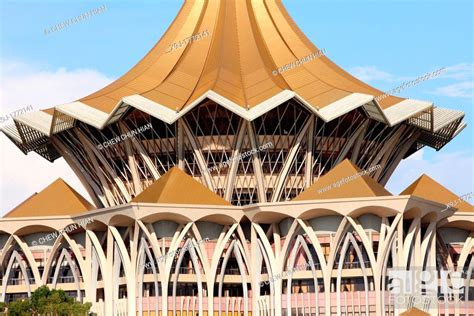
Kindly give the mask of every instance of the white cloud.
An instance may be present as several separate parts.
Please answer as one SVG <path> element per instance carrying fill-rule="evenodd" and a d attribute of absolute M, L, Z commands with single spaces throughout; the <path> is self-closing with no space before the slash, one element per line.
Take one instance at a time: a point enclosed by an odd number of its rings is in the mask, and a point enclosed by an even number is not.
<path fill-rule="evenodd" d="M 395 75 L 389 73 L 381 70 L 374 66 L 358 66 L 350 69 L 349 72 L 358 79 L 362 81 L 385 81 L 389 82 L 398 81 Z"/>
<path fill-rule="evenodd" d="M 350 69 L 349 72 L 360 80 L 368 82 L 373 81 L 378 81 L 394 83 L 405 82 L 413 80 L 421 77 L 432 72 L 437 70 L 441 68 L 441 67 L 436 68 L 431 70 L 424 73 L 413 76 L 403 76 L 392 74 L 388 72 L 378 69 L 377 66 L 357 66 Z M 446 74 L 446 78 L 454 78 L 454 76 L 460 77 L 462 73 L 461 71 L 461 66 L 457 67 L 453 66 L 454 67 L 447 67 L 448 71 L 446 70 L 442 73 Z M 466 71 L 463 67 L 462 71 Z M 435 77 L 430 78 L 434 79 Z"/>
<path fill-rule="evenodd" d="M 458 80 L 467 80 L 470 79 L 471 81 L 474 75 L 474 64 L 470 63 L 461 63 L 456 65 L 450 66 L 445 68 L 445 72 L 439 77 L 444 78 L 448 78 Z"/>
<path fill-rule="evenodd" d="M 445 69 L 440 76 L 430 78 L 430 80 L 438 79 L 441 80 L 449 80 L 453 83 L 435 88 L 436 89 L 426 92 L 431 94 L 455 98 L 463 98 L 474 99 L 474 64 L 470 63 L 460 63 L 455 65 L 444 67 Z M 426 72 L 417 76 L 398 76 L 379 69 L 375 66 L 358 66 L 350 69 L 350 73 L 359 79 L 368 82 L 374 81 L 393 82 L 405 82 L 413 80 L 431 72 L 435 70 L 435 69 Z M 436 69 L 442 68 L 441 66 Z"/>
<path fill-rule="evenodd" d="M 86 69 L 68 70 L 64 68 L 50 70 L 20 62 L 1 60 L 0 65 L 1 72 L 0 105 L 2 116 L 31 104 L 35 111 L 44 108 L 51 107 L 58 104 L 67 103 L 85 96 L 103 87 L 113 80 L 96 70 Z M 25 155 L 2 134 L 0 138 L 0 146 L 2 154 L 0 160 L 0 180 L 1 197 L 0 214 L 5 213 L 33 194 L 41 190 L 60 176 L 86 198 L 90 199 L 82 185 L 62 158 L 53 163 L 49 162 L 33 152 Z"/>
<path fill-rule="evenodd" d="M 430 91 L 431 94 L 449 97 L 457 98 L 461 98 L 474 99 L 474 81 L 465 81 L 461 82 L 439 87 L 432 91 Z"/>
<path fill-rule="evenodd" d="M 109 78 L 95 70 L 87 69 L 80 69 L 70 70 L 63 68 L 52 70 L 16 61 L 9 61 L 1 60 L 0 65 L 2 82 L 0 88 L 0 104 L 3 114 L 7 114 L 6 112 L 22 108 L 28 105 L 33 105 L 34 109 L 38 110 L 60 104 L 72 102 L 93 92 L 103 87 L 111 82 L 113 78 Z"/>
<path fill-rule="evenodd" d="M 456 98 L 461 98 L 474 99 L 474 64 L 470 63 L 461 63 L 459 64 L 447 67 L 445 71 L 440 77 L 442 79 L 450 79 L 458 82 L 456 82 L 446 85 L 438 87 L 435 89 L 427 92 L 429 93 L 442 96 Z"/>
<path fill-rule="evenodd" d="M 426 174 L 451 191 L 459 195 L 465 194 L 474 191 L 474 182 L 472 176 L 474 173 L 474 157 L 472 151 L 460 151 L 448 153 L 444 153 L 438 152 L 431 161 L 424 157 L 424 148 L 408 158 L 402 161 L 392 176 L 387 185 L 387 189 L 394 194 L 397 195 L 423 174 Z"/>

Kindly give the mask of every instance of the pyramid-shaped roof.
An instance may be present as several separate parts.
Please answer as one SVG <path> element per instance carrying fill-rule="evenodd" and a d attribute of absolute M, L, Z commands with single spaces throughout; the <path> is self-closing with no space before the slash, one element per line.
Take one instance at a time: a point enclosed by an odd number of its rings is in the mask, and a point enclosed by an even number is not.
<path fill-rule="evenodd" d="M 23 217 L 52 216 L 70 215 L 82 213 L 96 208 L 71 187 L 62 179 L 60 177 L 40 192 L 33 195 L 20 204 L 5 215 L 4 218 Z"/>
<path fill-rule="evenodd" d="M 400 316 L 428 316 L 431 315 L 425 312 L 420 310 L 420 309 L 413 307 L 408 310 L 400 314 Z"/>
<path fill-rule="evenodd" d="M 424 174 L 415 181 L 399 194 L 402 195 L 412 195 L 416 196 L 443 204 L 449 205 L 449 203 L 453 203 L 452 207 L 456 208 L 461 212 L 474 212 L 474 207 L 469 203 L 464 201 L 458 196 L 425 174 Z"/>
<path fill-rule="evenodd" d="M 130 202 L 154 203 L 175 204 L 187 204 L 210 205 L 232 205 L 182 171 L 177 167 L 173 167 L 166 173 L 147 188 L 137 196 Z"/>
<path fill-rule="evenodd" d="M 347 158 L 337 165 L 294 199 L 295 201 L 304 200 L 330 199 L 345 198 L 369 197 L 388 196 L 392 195 L 385 188 L 374 180 L 369 176 L 361 173 L 362 171 Z"/>

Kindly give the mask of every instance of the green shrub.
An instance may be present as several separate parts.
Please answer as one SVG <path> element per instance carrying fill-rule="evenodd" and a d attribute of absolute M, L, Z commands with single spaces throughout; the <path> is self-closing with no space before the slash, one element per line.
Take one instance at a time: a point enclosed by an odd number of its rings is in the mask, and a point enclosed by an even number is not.
<path fill-rule="evenodd" d="M 48 314 L 61 316 L 78 315 L 83 315 L 87 314 L 92 306 L 92 303 L 81 303 L 77 301 L 72 297 L 68 296 L 65 291 L 56 289 L 51 290 L 46 286 L 41 286 L 33 292 L 30 298 L 25 299 L 12 302 L 8 304 L 8 315 L 15 316 L 41 315 Z"/>
<path fill-rule="evenodd" d="M 8 315 L 13 316 L 23 316 L 32 315 L 32 307 L 31 303 L 29 299 L 22 299 L 24 300 L 20 300 L 12 302 L 8 304 Z"/>

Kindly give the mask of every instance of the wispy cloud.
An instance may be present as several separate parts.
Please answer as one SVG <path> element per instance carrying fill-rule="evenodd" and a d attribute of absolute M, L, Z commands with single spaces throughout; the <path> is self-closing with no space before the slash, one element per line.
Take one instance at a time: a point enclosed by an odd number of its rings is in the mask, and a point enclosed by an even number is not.
<path fill-rule="evenodd" d="M 442 85 L 426 92 L 430 94 L 455 98 L 466 98 L 470 99 L 474 98 L 474 64 L 470 63 L 460 63 L 455 65 L 443 67 L 443 73 L 432 80 L 436 79 L 438 83 L 442 82 Z M 393 83 L 409 81 L 418 77 L 416 76 L 402 76 L 390 73 L 380 69 L 376 66 L 358 66 L 350 69 L 349 72 L 362 81 L 371 82 L 386 82 Z"/>
<path fill-rule="evenodd" d="M 113 79 L 93 69 L 76 69 L 72 70 L 64 68 L 50 69 L 36 65 L 32 65 L 20 61 L 0 60 L 1 77 L 0 96 L 0 108 L 4 111 L 11 111 L 23 106 L 32 104 L 35 109 L 43 108 L 74 101 L 91 93 L 101 88 L 110 83 Z"/>
<path fill-rule="evenodd" d="M 35 110 L 73 101 L 89 94 L 109 84 L 113 79 L 106 76 L 95 70 L 89 69 L 78 69 L 70 70 L 62 68 L 50 70 L 23 62 L 0 60 L 1 73 L 0 100 L 0 107 L 3 114 L 31 104 Z M 80 182 L 65 161 L 61 158 L 52 164 L 34 153 L 23 155 L 21 151 L 2 134 L 0 138 L 0 149 L 2 153 L 0 157 L 0 214 L 8 211 L 36 192 L 38 192 L 55 180 L 56 178 L 61 177 L 84 196 L 88 197 L 87 193 Z"/>
<path fill-rule="evenodd" d="M 398 81 L 396 76 L 387 72 L 383 71 L 379 69 L 375 66 L 358 66 L 350 69 L 349 68 L 349 72 L 360 80 L 365 81 L 382 81 L 391 82 Z"/>
<path fill-rule="evenodd" d="M 461 98 L 474 99 L 474 81 L 465 81 L 458 83 L 452 84 L 445 86 L 439 87 L 432 91 L 430 91 L 431 94 L 449 97 L 457 98 Z"/>
<path fill-rule="evenodd" d="M 470 63 L 461 63 L 456 65 L 450 66 L 445 68 L 445 71 L 441 77 L 442 78 L 448 78 L 458 80 L 472 80 L 474 77 L 474 64 Z"/>
<path fill-rule="evenodd" d="M 450 79 L 458 82 L 452 83 L 435 88 L 434 90 L 428 91 L 429 94 L 455 98 L 459 98 L 474 99 L 474 64 L 465 63 L 461 63 L 450 67 L 446 67 L 446 71 L 441 75 L 441 79 Z"/>
<path fill-rule="evenodd" d="M 394 83 L 408 81 L 413 80 L 425 74 L 440 68 L 442 67 L 431 69 L 425 73 L 408 76 L 404 76 L 390 73 L 386 71 L 380 69 L 376 66 L 358 66 L 350 68 L 349 71 L 354 76 L 363 81 L 370 82 L 376 81 L 381 82 L 385 82 Z"/>

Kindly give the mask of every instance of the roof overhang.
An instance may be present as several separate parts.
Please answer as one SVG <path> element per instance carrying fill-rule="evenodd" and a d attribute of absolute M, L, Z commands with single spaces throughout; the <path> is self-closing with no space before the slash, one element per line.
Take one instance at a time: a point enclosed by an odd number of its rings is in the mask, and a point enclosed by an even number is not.
<path fill-rule="evenodd" d="M 269 98 L 256 106 L 244 108 L 214 91 L 209 90 L 183 109 L 179 110 L 173 110 L 166 106 L 153 101 L 140 95 L 132 95 L 122 98 L 110 113 L 103 112 L 82 102 L 75 102 L 57 106 L 54 110 L 54 116 L 42 111 L 25 113 L 14 119 L 16 126 L 5 126 L 0 129 L 14 141 L 20 145 L 44 138 L 73 127 L 75 120 L 81 121 L 98 129 L 102 129 L 109 125 L 118 121 L 129 108 L 134 108 L 146 113 L 168 124 L 172 124 L 205 100 L 211 100 L 246 120 L 252 121 L 283 103 L 293 99 L 295 100 L 324 121 L 328 122 L 358 108 L 362 107 L 370 118 L 380 121 L 390 126 L 396 125 L 405 121 L 426 131 L 431 135 L 435 137 L 441 130 L 444 137 L 441 141 L 441 146 L 457 135 L 466 126 L 462 121 L 464 112 L 434 107 L 431 102 L 407 99 L 386 109 L 381 108 L 374 96 L 360 93 L 353 93 L 325 106 L 320 109 L 313 106 L 303 98 L 293 91 L 284 90 Z M 434 140 L 424 142 L 438 149 L 440 141 L 439 137 Z M 64 121 L 69 119 L 70 123 L 65 125 Z"/>

